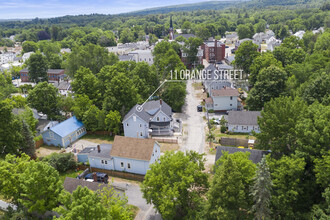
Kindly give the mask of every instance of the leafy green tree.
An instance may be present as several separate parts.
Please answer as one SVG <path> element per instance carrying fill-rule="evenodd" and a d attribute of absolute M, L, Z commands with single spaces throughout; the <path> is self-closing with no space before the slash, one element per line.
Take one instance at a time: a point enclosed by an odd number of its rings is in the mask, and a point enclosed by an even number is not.
<path fill-rule="evenodd" d="M 330 151 L 328 151 L 327 154 L 325 154 L 320 158 L 315 159 L 315 168 L 314 170 L 316 174 L 316 182 L 320 185 L 325 188 L 330 186 Z"/>
<path fill-rule="evenodd" d="M 156 162 L 150 166 L 150 171 L 149 169 L 141 186 L 141 189 L 143 196 L 149 204 L 152 203 L 156 209 L 162 216 L 165 219 L 173 219 L 194 217 L 197 211 L 201 209 L 201 203 L 203 200 L 202 196 L 206 191 L 208 187 L 207 174 L 203 172 L 204 168 L 204 162 L 203 155 L 193 152 L 187 152 L 186 155 L 182 152 L 178 151 L 179 152 L 167 152 L 159 158 L 160 162 Z"/>
<path fill-rule="evenodd" d="M 106 129 L 114 134 L 118 134 L 120 130 L 121 126 L 121 116 L 119 112 L 117 111 L 110 111 L 106 116 L 105 121 Z"/>
<path fill-rule="evenodd" d="M 12 200 L 13 204 L 18 204 L 18 199 L 22 197 L 21 196 L 22 191 L 19 179 L 20 175 L 27 169 L 27 165 L 29 164 L 30 157 L 23 153 L 20 157 L 18 157 L 14 155 L 8 154 L 6 155 L 4 160 L 0 160 L 0 193 L 7 199 Z"/>
<path fill-rule="evenodd" d="M 242 24 L 238 25 L 236 30 L 239 37 L 239 39 L 250 38 L 250 39 L 252 38 L 254 33 L 254 29 L 252 25 L 252 24 L 248 23 L 250 24 Z"/>
<path fill-rule="evenodd" d="M 36 52 L 38 49 L 38 44 L 32 41 L 25 41 L 22 45 L 23 53 L 32 52 Z"/>
<path fill-rule="evenodd" d="M 13 105 L 11 101 L 7 99 L 7 100 L 0 101 L 0 151 L 2 155 L 4 155 L 8 153 L 17 154 L 23 139 L 21 132 L 22 127 L 21 120 L 12 113 Z"/>
<path fill-rule="evenodd" d="M 257 52 L 258 46 L 258 45 L 252 43 L 252 41 L 245 41 L 240 45 L 235 53 L 235 65 L 236 65 L 243 70 L 245 74 L 249 74 L 250 72 L 250 67 L 256 58 L 260 55 L 258 51 Z"/>
<path fill-rule="evenodd" d="M 86 187 L 78 186 L 76 190 L 71 194 L 65 191 L 60 194 L 59 200 L 63 206 L 53 209 L 61 215 L 60 217 L 55 219 L 75 220 L 86 219 L 104 220 L 108 219 L 110 220 L 113 218 L 109 214 L 109 212 L 102 204 L 98 195 L 90 190 Z"/>
<path fill-rule="evenodd" d="M 132 78 L 137 89 L 138 89 L 138 93 L 140 94 L 143 99 L 148 99 L 150 95 L 154 92 L 159 85 L 159 82 L 157 74 L 154 68 L 152 68 L 145 62 L 141 62 L 137 63 L 133 70 L 126 74 L 132 74 Z"/>
<path fill-rule="evenodd" d="M 185 102 L 186 92 L 186 83 L 184 82 L 168 82 L 165 86 L 164 90 L 161 96 L 165 102 L 171 106 L 174 111 L 181 112 L 181 110 Z"/>
<path fill-rule="evenodd" d="M 314 220 L 325 220 L 329 219 L 330 213 L 330 188 L 328 187 L 322 195 L 325 200 L 326 201 L 322 204 L 318 204 L 314 206 L 312 210 L 311 217 Z"/>
<path fill-rule="evenodd" d="M 306 100 L 308 104 L 312 104 L 313 102 L 317 101 L 321 103 L 323 102 L 326 106 L 330 104 L 329 100 L 330 94 L 330 74 L 328 74 L 324 72 L 318 76 L 314 76 L 317 77 L 313 79 L 309 82 L 302 85 L 302 88 L 300 93 L 304 100 Z"/>
<path fill-rule="evenodd" d="M 99 96 L 98 81 L 96 77 L 89 68 L 81 67 L 76 71 L 75 77 L 71 84 L 72 88 L 75 93 L 76 94 L 83 95 L 87 95 L 89 99 L 93 101 L 93 103 L 98 103 L 100 97 Z"/>
<path fill-rule="evenodd" d="M 125 220 L 129 220 L 133 219 L 132 213 L 127 203 L 128 202 L 127 198 L 121 195 L 117 192 L 115 191 L 113 187 L 109 186 L 102 188 L 102 190 L 97 190 L 98 196 L 99 196 L 101 200 L 101 204 L 108 210 L 110 215 L 112 219 Z"/>
<path fill-rule="evenodd" d="M 71 153 L 52 153 L 52 154 L 45 156 L 42 160 L 42 162 L 48 163 L 51 166 L 56 169 L 59 173 L 63 173 L 69 170 L 72 170 L 76 168 L 77 164 L 75 160 L 74 155 Z"/>
<path fill-rule="evenodd" d="M 123 117 L 135 104 L 139 103 L 141 98 L 139 94 L 137 94 L 137 90 L 132 80 L 127 77 L 126 74 L 122 73 L 118 73 L 110 82 L 107 86 L 106 95 L 105 101 L 104 101 L 103 105 L 103 109 L 107 110 L 116 110 L 121 113 Z"/>
<path fill-rule="evenodd" d="M 266 103 L 272 99 L 278 97 L 282 94 L 285 89 L 286 84 L 287 76 L 286 72 L 281 68 L 273 65 L 260 71 L 257 77 L 257 80 L 254 86 L 250 91 L 249 95 L 246 101 L 249 109 L 252 110 L 261 110 L 265 103 Z"/>
<path fill-rule="evenodd" d="M 270 171 L 273 184 L 273 188 L 274 192 L 272 196 L 271 203 L 272 211 L 272 218 L 277 219 L 293 219 L 299 214 L 299 210 L 297 210 L 298 205 L 301 201 L 298 200 L 300 194 L 304 193 L 300 184 L 303 178 L 304 174 L 305 166 L 305 162 L 303 158 L 291 158 L 287 156 L 283 156 L 282 158 L 277 160 L 275 159 L 267 158 L 267 162 L 269 166 Z"/>
<path fill-rule="evenodd" d="M 47 76 L 48 65 L 46 57 L 44 56 L 39 52 L 36 53 L 31 55 L 27 62 L 27 64 L 29 71 L 28 76 L 29 74 L 29 79 L 34 82 L 47 81 L 48 81 L 48 74 Z"/>
<path fill-rule="evenodd" d="M 193 65 L 197 60 L 198 47 L 202 45 L 203 41 L 201 40 L 203 39 L 190 37 L 185 43 L 184 48 L 184 52 L 187 53 L 187 57 L 188 61 L 189 64 Z"/>
<path fill-rule="evenodd" d="M 0 100 L 7 99 L 5 98 L 10 98 L 11 94 L 15 92 L 15 88 L 12 82 L 11 76 L 9 74 L 5 73 L 4 74 L 0 74 Z"/>
<path fill-rule="evenodd" d="M 196 27 L 195 32 L 195 33 L 197 37 L 202 39 L 203 40 L 207 40 L 210 36 L 211 38 L 211 34 L 207 28 L 203 25 L 200 25 Z"/>
<path fill-rule="evenodd" d="M 33 135 L 34 134 L 36 133 L 36 127 L 38 123 L 38 121 L 39 120 L 35 119 L 33 111 L 28 107 L 26 105 L 24 111 L 23 110 L 20 114 L 21 119 L 24 120 L 26 124 L 27 124 L 29 128 Z"/>
<path fill-rule="evenodd" d="M 42 162 L 36 162 L 32 160 L 27 165 L 27 167 L 24 171 L 19 177 L 20 186 L 22 191 L 20 198 L 18 200 L 30 213 L 35 212 L 40 214 L 44 214 L 45 212 L 54 208 L 58 205 L 58 199 L 59 195 L 63 188 L 62 183 L 60 179 L 59 174 L 55 169 L 46 163 Z"/>
<path fill-rule="evenodd" d="M 74 100 L 74 105 L 73 103 L 72 111 L 73 111 L 75 116 L 76 116 L 78 120 L 82 120 L 85 113 L 91 107 L 93 103 L 88 97 L 87 95 L 77 95 Z"/>
<path fill-rule="evenodd" d="M 266 21 L 262 19 L 263 20 L 261 20 L 256 24 L 255 25 L 255 32 L 258 33 L 263 32 L 265 31 L 267 22 Z"/>
<path fill-rule="evenodd" d="M 297 141 L 296 126 L 298 122 L 305 113 L 307 108 L 307 106 L 305 102 L 298 98 L 294 99 L 294 100 L 290 97 L 279 97 L 265 104 L 264 109 L 261 113 L 261 117 L 258 118 L 258 124 L 260 127 L 260 133 L 255 134 L 257 138 L 257 143 L 256 148 L 266 150 L 272 150 L 272 157 L 278 158 L 284 155 L 290 155 L 294 153 L 297 146 Z"/>
<path fill-rule="evenodd" d="M 250 153 L 243 153 L 241 152 L 232 154 L 228 154 L 228 152 L 223 152 L 223 156 L 216 162 L 217 166 L 215 172 L 208 195 L 205 218 L 208 219 L 218 219 L 218 216 L 221 216 L 221 219 L 249 219 L 249 215 L 247 211 L 251 209 L 252 205 L 252 197 L 250 196 L 249 189 L 252 185 L 256 170 L 256 166 L 249 158 Z"/>
<path fill-rule="evenodd" d="M 134 42 L 135 40 L 134 34 L 133 34 L 129 28 L 125 28 L 125 29 L 121 31 L 120 35 L 120 39 L 119 39 L 121 43 L 126 44 L 124 43 Z"/>
<path fill-rule="evenodd" d="M 62 96 L 60 100 L 59 104 L 61 111 L 63 111 L 67 117 L 68 115 L 69 117 L 70 113 L 74 110 L 72 110 L 74 105 L 75 100 L 73 99 L 72 95 L 67 95 L 69 96 Z"/>
<path fill-rule="evenodd" d="M 85 126 L 88 131 L 93 131 L 93 132 L 98 130 L 99 126 L 98 125 L 98 119 L 100 112 L 100 111 L 97 106 L 93 105 L 84 113 L 82 120 Z"/>
<path fill-rule="evenodd" d="M 29 94 L 27 98 L 29 105 L 33 108 L 44 114 L 46 114 L 49 119 L 54 119 L 58 116 L 60 115 L 59 108 L 59 103 L 60 97 L 57 88 L 52 85 L 53 84 L 48 84 L 47 82 L 43 82 L 36 85 L 33 90 L 30 91 Z"/>
<path fill-rule="evenodd" d="M 298 122 L 296 123 L 297 143 L 298 146 L 296 152 L 299 156 L 304 157 L 308 164 L 312 164 L 312 162 L 315 158 L 319 158 L 326 153 L 329 148 L 330 139 L 330 135 L 328 131 L 327 131 L 330 127 L 330 106 L 325 106 L 319 103 L 315 103 L 309 106 L 308 106 L 306 114 L 302 116 Z"/>
<path fill-rule="evenodd" d="M 79 68 L 84 67 L 89 68 L 92 72 L 94 74 L 98 73 L 102 68 L 102 67 L 107 65 L 111 65 L 117 62 L 118 60 L 118 56 L 108 52 L 107 49 L 102 47 L 98 45 L 90 44 L 88 44 L 84 46 L 77 46 L 73 48 L 71 53 L 68 55 L 68 59 L 66 61 L 66 68 L 68 69 L 70 76 L 74 76 L 76 72 Z"/>
<path fill-rule="evenodd" d="M 28 155 L 32 158 L 36 158 L 35 149 L 35 143 L 33 138 L 34 138 L 32 131 L 31 132 L 29 125 L 24 121 L 26 120 L 22 120 L 22 129 L 21 133 L 23 137 L 22 145 L 21 146 L 22 150 L 21 150 L 22 152 L 27 154 Z"/>
<path fill-rule="evenodd" d="M 250 73 L 249 78 L 249 83 L 252 87 L 256 83 L 259 72 L 263 69 L 268 67 L 272 65 L 276 66 L 280 68 L 282 67 L 282 65 L 280 61 L 276 60 L 272 53 L 268 52 L 265 52 L 261 53 L 261 56 L 259 56 L 254 59 L 252 64 L 249 69 Z"/>
<path fill-rule="evenodd" d="M 265 155 L 257 166 L 256 176 L 255 176 L 253 185 L 251 188 L 251 194 L 253 197 L 254 204 L 251 209 L 255 212 L 255 219 L 259 220 L 270 219 L 270 205 L 272 189 L 272 182 L 270 172 L 267 163 Z"/>
<path fill-rule="evenodd" d="M 187 21 L 186 21 L 182 24 L 181 28 L 184 34 L 185 33 L 186 34 L 190 31 L 191 27 L 191 22 Z"/>

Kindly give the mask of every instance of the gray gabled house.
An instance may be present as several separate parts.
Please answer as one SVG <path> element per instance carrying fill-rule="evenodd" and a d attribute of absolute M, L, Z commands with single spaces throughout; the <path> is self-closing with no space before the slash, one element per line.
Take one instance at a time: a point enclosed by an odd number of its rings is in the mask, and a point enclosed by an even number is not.
<path fill-rule="evenodd" d="M 242 148 L 233 147 L 221 146 L 217 146 L 216 156 L 215 160 L 215 164 L 217 163 L 218 159 L 220 159 L 224 152 L 228 152 L 228 154 L 234 154 L 232 153 L 242 152 L 244 153 L 249 152 L 250 154 L 249 158 L 252 162 L 256 164 L 260 162 L 264 155 L 266 156 L 266 155 L 270 153 L 270 151 L 266 151 L 254 149 Z"/>
<path fill-rule="evenodd" d="M 173 136 L 172 109 L 168 104 L 161 100 L 154 100 L 152 101 L 147 101 L 142 107 L 138 109 L 139 105 L 135 105 L 125 116 L 123 120 L 124 133 L 125 137 L 146 138 L 150 136 Z"/>

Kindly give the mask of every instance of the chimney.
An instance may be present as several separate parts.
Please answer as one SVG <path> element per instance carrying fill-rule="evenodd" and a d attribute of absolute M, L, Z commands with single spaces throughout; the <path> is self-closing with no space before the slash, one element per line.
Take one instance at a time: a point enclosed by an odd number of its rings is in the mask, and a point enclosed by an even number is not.
<path fill-rule="evenodd" d="M 99 153 L 101 152 L 100 145 L 97 145 L 98 154 Z"/>
<path fill-rule="evenodd" d="M 160 99 L 160 105 L 162 105 L 162 99 Z"/>
<path fill-rule="evenodd" d="M 93 181 L 96 182 L 97 182 L 97 175 L 95 171 L 93 174 Z"/>

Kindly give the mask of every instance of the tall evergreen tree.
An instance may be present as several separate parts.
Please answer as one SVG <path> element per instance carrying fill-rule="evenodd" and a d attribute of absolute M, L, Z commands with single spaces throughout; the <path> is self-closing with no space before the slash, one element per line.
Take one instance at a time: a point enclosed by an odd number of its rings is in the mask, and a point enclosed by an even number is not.
<path fill-rule="evenodd" d="M 265 156 L 264 156 L 260 162 L 257 166 L 256 176 L 255 176 L 254 180 L 254 184 L 251 189 L 251 195 L 253 196 L 254 204 L 252 208 L 252 209 L 255 213 L 255 219 L 260 220 L 269 219 L 270 217 L 270 211 L 269 206 L 271 198 L 271 190 L 272 182 L 270 173 Z"/>

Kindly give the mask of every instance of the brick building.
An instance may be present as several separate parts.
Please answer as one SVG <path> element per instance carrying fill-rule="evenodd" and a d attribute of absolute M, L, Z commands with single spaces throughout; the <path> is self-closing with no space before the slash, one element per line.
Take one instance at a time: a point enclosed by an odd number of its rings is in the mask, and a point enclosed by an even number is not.
<path fill-rule="evenodd" d="M 222 61 L 225 57 L 225 44 L 219 41 L 215 40 L 216 41 L 207 41 L 200 47 L 202 48 L 204 52 L 203 54 L 203 58 L 207 60 L 207 62 L 212 63 L 214 63 Z"/>
<path fill-rule="evenodd" d="M 48 81 L 59 81 L 65 74 L 65 70 L 63 69 L 48 69 L 47 73 L 48 77 Z M 24 69 L 23 69 L 19 72 L 20 74 L 21 82 L 30 82 L 28 71 L 28 69 L 26 68 Z"/>

